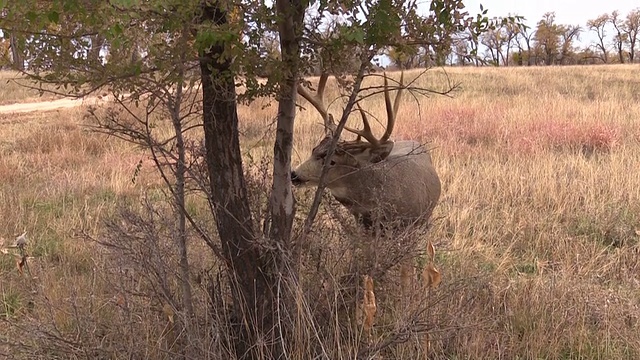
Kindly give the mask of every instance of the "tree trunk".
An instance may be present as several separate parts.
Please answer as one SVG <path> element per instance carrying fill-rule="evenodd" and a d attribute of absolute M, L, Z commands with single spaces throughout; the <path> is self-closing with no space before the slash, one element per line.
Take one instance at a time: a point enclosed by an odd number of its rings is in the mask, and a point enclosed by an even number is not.
<path fill-rule="evenodd" d="M 604 38 L 600 38 L 600 43 L 598 46 L 602 52 L 602 58 L 601 56 L 602 61 L 606 64 L 608 63 L 608 53 L 605 45 L 604 44 Z"/>
<path fill-rule="evenodd" d="M 19 46 L 16 36 L 12 33 L 10 36 L 10 43 L 12 59 L 12 63 L 15 70 L 23 71 L 25 69 L 24 64 L 24 58 L 22 50 Z"/>
<path fill-rule="evenodd" d="M 620 39 L 617 45 L 619 61 L 622 64 L 624 64 L 624 56 L 623 45 L 621 40 Z"/>
<path fill-rule="evenodd" d="M 88 56 L 88 61 L 91 62 L 97 61 L 95 62 L 101 63 L 100 52 L 102 49 L 105 40 L 103 36 L 99 34 L 98 34 L 91 36 L 91 45 Z"/>
<path fill-rule="evenodd" d="M 291 159 L 293 140 L 293 128 L 296 110 L 296 101 L 299 72 L 300 52 L 299 39 L 302 29 L 305 6 L 301 0 L 278 0 L 276 4 L 283 68 L 283 80 L 280 85 L 280 92 L 276 133 L 276 138 L 274 147 L 273 184 L 270 202 L 271 226 L 269 236 L 271 240 L 280 243 L 282 249 L 291 249 L 290 239 L 294 213 L 294 200 L 291 185 Z M 286 273 L 286 269 L 279 270 Z"/>
<path fill-rule="evenodd" d="M 624 64 L 624 50 L 623 45 L 624 45 L 622 32 L 618 29 L 617 24 L 616 26 L 614 22 L 614 26 L 617 32 L 617 35 L 615 39 L 616 43 L 616 47 L 620 64 Z"/>
<path fill-rule="evenodd" d="M 235 345 L 238 359 L 283 358 L 283 343 L 279 336 L 282 332 L 275 317 L 278 301 L 274 290 L 278 276 L 275 265 L 282 262 L 269 256 L 279 257 L 279 253 L 269 251 L 259 246 L 248 201 L 246 185 L 243 175 L 239 138 L 234 75 L 230 58 L 225 52 L 227 45 L 223 40 L 200 52 L 200 63 L 203 93 L 203 121 L 207 164 L 217 228 L 229 274 L 234 303 L 236 336 Z M 224 26 L 228 20 L 226 11 L 220 8 L 218 2 L 204 2 L 202 10 L 202 22 L 210 23 L 214 26 Z"/>
<path fill-rule="evenodd" d="M 176 183 L 175 187 L 176 217 L 178 221 L 177 228 L 176 241 L 179 252 L 182 295 L 182 303 L 187 320 L 186 324 L 188 335 L 191 336 L 189 324 L 188 322 L 194 315 L 191 286 L 190 283 L 190 268 L 188 258 L 187 231 L 186 224 L 186 197 L 185 190 L 187 166 L 185 142 L 181 114 L 181 107 L 183 99 L 182 95 L 184 82 L 182 80 L 177 82 L 176 91 L 173 104 L 170 103 L 171 109 L 171 117 L 174 128 L 176 145 L 175 144 L 178 155 L 175 171 L 175 175 Z M 180 79 L 184 79 L 184 71 L 181 69 L 179 73 Z"/>

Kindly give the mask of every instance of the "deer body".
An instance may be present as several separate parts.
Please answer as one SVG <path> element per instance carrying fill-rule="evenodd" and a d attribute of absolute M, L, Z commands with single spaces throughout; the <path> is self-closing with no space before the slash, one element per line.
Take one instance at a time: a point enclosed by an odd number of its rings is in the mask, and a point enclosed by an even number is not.
<path fill-rule="evenodd" d="M 440 196 L 441 190 L 440 180 L 433 166 L 429 152 L 418 141 L 396 141 L 389 155 L 384 160 L 374 163 L 363 163 L 358 166 L 336 164 L 329 168 L 326 186 L 337 201 L 344 205 L 365 227 L 371 227 L 375 221 L 409 223 L 423 219 L 428 220 Z M 323 163 L 320 159 L 311 158 L 296 168 L 293 173 L 294 184 L 299 185 L 317 186 Z"/>
<path fill-rule="evenodd" d="M 382 138 L 378 139 L 373 135 L 365 113 L 360 109 L 364 125 L 364 130 L 345 129 L 358 135 L 356 141 L 340 141 L 329 160 L 327 152 L 331 140 L 332 116 L 327 113 L 322 101 L 322 92 L 326 83 L 326 77 L 321 77 L 317 96 L 310 95 L 304 88 L 299 88 L 299 93 L 315 106 L 325 120 L 325 124 L 329 129 L 326 136 L 313 150 L 310 158 L 298 166 L 291 174 L 294 185 L 302 185 L 317 186 L 322 169 L 327 161 L 329 167 L 326 180 L 326 186 L 335 198 L 343 205 L 367 228 L 371 228 L 374 223 L 407 224 L 419 221 L 427 221 L 439 199 L 441 191 L 441 182 L 433 165 L 428 149 L 416 141 L 406 140 L 395 142 L 389 139 L 392 131 L 399 102 L 400 91 L 392 107 L 387 90 L 387 81 L 385 75 L 385 99 L 389 119 L 386 131 Z M 361 141 L 362 136 L 368 141 Z"/>

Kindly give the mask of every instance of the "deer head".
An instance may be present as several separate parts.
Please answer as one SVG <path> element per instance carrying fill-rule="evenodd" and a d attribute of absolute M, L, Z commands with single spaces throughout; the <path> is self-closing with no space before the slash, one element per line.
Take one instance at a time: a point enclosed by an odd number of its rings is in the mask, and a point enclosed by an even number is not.
<path fill-rule="evenodd" d="M 392 104 L 386 73 L 384 77 L 384 93 L 387 122 L 384 134 L 379 138 L 374 135 L 366 113 L 358 103 L 357 108 L 362 118 L 363 129 L 343 128 L 357 135 L 354 141 L 339 141 L 333 154 L 328 156 L 329 145 L 336 129 L 336 125 L 324 104 L 323 97 L 328 75 L 320 76 L 317 92 L 313 93 L 299 85 L 298 93 L 310 103 L 320 114 L 324 121 L 326 135 L 312 151 L 311 157 L 301 164 L 291 173 L 293 185 L 318 185 L 323 167 L 328 166 L 326 186 L 335 198 L 351 211 L 362 224 L 368 227 L 375 223 L 391 221 L 411 222 L 428 219 L 440 196 L 440 181 L 431 161 L 430 153 L 421 143 L 411 140 L 404 140 L 395 142 L 390 139 L 393 131 L 401 98 L 403 85 L 402 75 L 398 92 Z"/>
<path fill-rule="evenodd" d="M 400 88 L 392 105 L 389 91 L 388 80 L 385 73 L 384 78 L 384 93 L 387 116 L 387 124 L 384 134 L 378 139 L 373 133 L 366 112 L 357 104 L 358 110 L 362 118 L 363 126 L 361 130 L 345 127 L 344 129 L 357 135 L 356 139 L 352 141 L 340 141 L 330 159 L 327 159 L 329 145 L 337 127 L 332 116 L 325 106 L 323 97 L 328 75 L 323 73 L 319 81 L 317 91 L 313 94 L 301 85 L 298 88 L 298 93 L 304 98 L 316 109 L 323 119 L 326 135 L 312 151 L 312 156 L 291 173 L 294 184 L 302 184 L 317 185 L 322 168 L 328 160 L 330 168 L 329 170 L 327 186 L 331 187 L 332 179 L 336 179 L 354 170 L 382 161 L 388 157 L 394 147 L 394 143 L 390 138 L 394 127 L 396 114 L 401 100 L 403 75 L 400 80 Z"/>

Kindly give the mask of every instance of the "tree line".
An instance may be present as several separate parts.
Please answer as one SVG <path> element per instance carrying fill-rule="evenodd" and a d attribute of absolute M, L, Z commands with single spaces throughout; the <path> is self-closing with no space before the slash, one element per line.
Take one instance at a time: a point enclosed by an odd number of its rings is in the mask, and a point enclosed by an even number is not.
<path fill-rule="evenodd" d="M 635 8 L 625 15 L 617 11 L 602 14 L 581 24 L 561 24 L 557 22 L 555 12 L 546 12 L 533 28 L 528 26 L 521 15 L 489 18 L 486 31 L 479 36 L 469 29 L 448 33 L 436 42 L 423 39 L 413 39 L 389 46 L 383 52 L 389 63 L 398 68 L 413 68 L 435 66 L 517 66 L 634 63 L 638 61 L 636 51 L 639 43 L 640 21 L 640 8 Z M 22 70 L 37 55 L 33 51 L 33 44 L 26 45 L 31 40 L 4 28 L 0 37 L 0 68 L 11 68 Z M 273 59 L 280 57 L 279 39 L 274 32 L 262 32 L 260 43 L 265 57 Z M 99 57 L 106 54 L 107 60 L 110 55 L 104 35 L 95 34 L 84 39 L 89 47 L 88 56 Z M 345 24 L 336 16 L 327 16 L 325 25 L 317 35 L 326 39 L 335 38 L 337 33 Z M 132 45 L 131 57 L 142 57 L 145 51 L 143 41 Z M 580 37 L 589 34 L 595 35 L 595 39 L 583 47 L 578 44 Z M 358 58 L 341 60 L 348 67 L 357 68 Z M 481 7 L 482 15 L 487 15 L 487 10 Z M 262 76 L 267 76 L 269 72 L 265 70 Z M 436 30 L 431 36 L 439 36 Z"/>
<path fill-rule="evenodd" d="M 415 47 L 409 52 L 399 52 L 392 48 L 388 53 L 389 59 L 395 66 L 404 68 L 451 65 L 464 66 L 468 65 L 483 66 L 519 66 L 629 63 L 638 62 L 636 52 L 639 43 L 638 34 L 640 30 L 640 7 L 624 15 L 617 11 L 603 14 L 582 24 L 561 24 L 557 22 L 555 12 L 546 12 L 533 28 L 524 24 L 524 18 L 519 16 L 497 17 L 492 19 L 496 26 L 488 30 L 479 37 L 474 37 L 466 31 L 459 32 L 452 38 L 451 47 L 441 49 L 441 54 L 435 49 Z M 585 46 L 579 46 L 580 35 L 594 34 L 596 39 Z"/>

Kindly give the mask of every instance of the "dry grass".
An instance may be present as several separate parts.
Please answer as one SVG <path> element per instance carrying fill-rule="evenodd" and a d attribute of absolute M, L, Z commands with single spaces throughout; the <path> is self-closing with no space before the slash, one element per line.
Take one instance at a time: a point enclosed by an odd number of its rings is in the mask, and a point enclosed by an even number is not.
<path fill-rule="evenodd" d="M 427 237 L 437 246 L 436 265 L 443 276 L 442 285 L 426 298 L 413 298 L 414 305 L 444 297 L 429 309 L 429 320 L 437 325 L 430 335 L 430 358 L 511 359 L 632 359 L 640 357 L 640 259 L 640 175 L 636 159 L 640 158 L 640 74 L 634 66 L 483 69 L 446 69 L 449 80 L 462 83 L 453 98 L 434 96 L 417 102 L 407 95 L 398 118 L 395 138 L 414 138 L 430 144 L 443 184 L 443 196 L 434 215 L 435 221 Z M 114 341 L 118 341 L 118 303 L 111 288 L 95 280 L 95 272 L 109 267 L 108 259 L 92 245 L 73 236 L 79 228 L 96 235 L 103 229 L 101 220 L 113 214 L 118 201 L 137 198 L 148 184 L 156 184 L 155 175 L 145 169 L 135 185 L 131 182 L 137 162 L 146 156 L 128 145 L 83 131 L 81 109 L 37 114 L 0 117 L 0 235 L 9 240 L 26 228 L 30 236 L 31 268 L 38 281 L 28 281 L 17 272 L 13 258 L 0 255 L 0 315 L 14 323 L 53 316 L 61 327 L 74 328 L 74 308 L 94 298 L 102 306 L 90 315 Z M 272 150 L 270 131 L 276 108 L 267 99 L 239 111 L 247 163 L 255 163 Z M 297 118 L 294 164 L 305 158 L 322 134 L 319 117 L 312 111 L 302 111 Z M 373 341 L 386 331 L 384 325 L 402 317 L 402 308 L 384 309 L 384 287 L 376 288 L 379 318 L 372 332 Z M 148 347 L 163 336 L 152 324 L 162 318 L 160 310 L 151 308 L 139 329 L 144 329 Z M 419 86 L 442 87 L 446 78 L 442 70 L 432 70 L 417 81 Z M 406 343 L 385 355 L 390 358 L 425 357 Z M 379 97 L 368 100 L 365 107 L 383 120 L 384 106 Z M 341 244 L 352 240 L 340 234 L 317 241 Z M 301 213 L 308 204 L 308 192 L 298 191 Z M 44 294 L 55 307 L 46 309 L 34 294 Z M 206 258 L 206 251 L 193 251 L 194 258 Z M 337 115 L 341 105 L 338 100 L 330 109 Z M 343 245 L 330 249 L 339 257 Z M 329 89 L 329 96 L 337 95 L 336 89 Z"/>
<path fill-rule="evenodd" d="M 25 77 L 16 72 L 10 71 L 0 71 L 0 105 L 16 103 L 31 102 L 43 101 L 55 99 L 61 97 L 48 93 L 41 93 L 37 90 L 31 89 L 20 84 L 34 86 L 35 84 L 25 79 Z M 45 86 L 45 88 L 54 89 L 52 86 Z"/>

